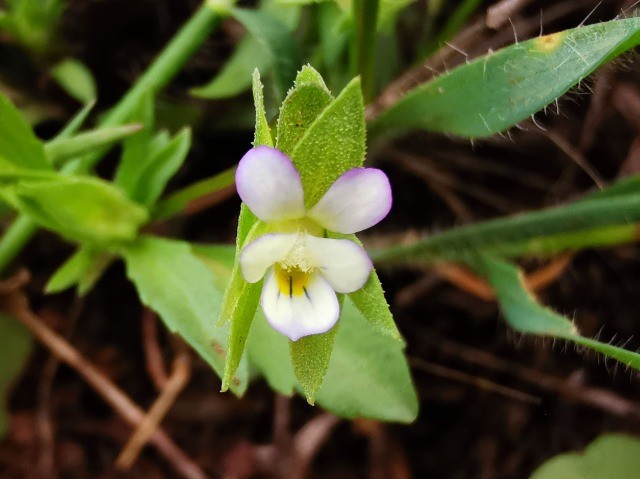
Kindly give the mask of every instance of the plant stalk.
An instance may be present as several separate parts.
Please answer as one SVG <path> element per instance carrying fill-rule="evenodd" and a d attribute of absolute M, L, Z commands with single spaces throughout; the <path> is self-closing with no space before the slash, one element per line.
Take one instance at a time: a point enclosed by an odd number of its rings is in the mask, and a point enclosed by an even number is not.
<path fill-rule="evenodd" d="M 374 98 L 376 87 L 376 70 L 375 66 L 376 54 L 376 35 L 379 0 L 353 0 L 352 5 L 352 14 L 354 22 L 353 61 L 355 73 L 361 77 L 362 87 L 365 104 Z"/>

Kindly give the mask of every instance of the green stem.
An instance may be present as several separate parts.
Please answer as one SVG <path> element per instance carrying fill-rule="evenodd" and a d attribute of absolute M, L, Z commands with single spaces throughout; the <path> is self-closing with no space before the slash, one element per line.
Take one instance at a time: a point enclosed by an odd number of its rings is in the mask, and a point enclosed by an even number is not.
<path fill-rule="evenodd" d="M 4 270 L 20 252 L 26 244 L 37 231 L 38 227 L 36 223 L 31 220 L 27 215 L 19 215 L 16 219 L 5 232 L 0 241 L 0 272 Z"/>
<path fill-rule="evenodd" d="M 354 21 L 354 27 L 353 60 L 355 73 L 361 76 L 363 95 L 366 102 L 370 101 L 375 96 L 375 74 L 376 34 L 379 0 L 353 0 L 352 12 Z"/>
<path fill-rule="evenodd" d="M 190 57 L 204 41 L 220 20 L 223 14 L 221 9 L 215 8 L 212 1 L 206 1 L 176 35 L 137 82 L 110 112 L 99 122 L 99 126 L 119 126 L 127 120 L 142 95 L 149 91 L 156 93 L 166 86 L 179 71 Z M 0 240 L 0 274 L 19 253 L 37 230 L 36 224 L 24 215 L 20 215 L 8 229 Z M 97 164 L 109 148 L 105 147 L 82 159 L 81 166 L 77 162 L 66 164 L 62 171 L 67 174 L 79 170 L 88 170 Z"/>
<path fill-rule="evenodd" d="M 167 85 L 177 74 L 188 60 L 206 39 L 221 19 L 221 13 L 206 2 L 202 6 L 181 29 L 135 84 L 109 113 L 103 117 L 98 126 L 103 127 L 119 126 L 126 122 L 143 95 L 149 92 L 155 95 Z M 93 168 L 109 148 L 105 147 L 83 159 L 83 167 L 87 169 Z"/>

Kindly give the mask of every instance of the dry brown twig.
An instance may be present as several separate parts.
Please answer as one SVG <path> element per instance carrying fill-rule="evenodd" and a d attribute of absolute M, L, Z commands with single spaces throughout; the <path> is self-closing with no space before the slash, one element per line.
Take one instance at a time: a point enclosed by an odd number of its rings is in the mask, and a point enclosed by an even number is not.
<path fill-rule="evenodd" d="M 147 371 L 158 391 L 162 391 L 166 386 L 168 378 L 163 359 L 158 337 L 157 316 L 155 312 L 148 308 L 144 308 L 141 319 L 142 338 L 143 348 L 145 355 L 145 363 Z"/>
<path fill-rule="evenodd" d="M 22 271 L 9 280 L 0 284 L 0 310 L 5 310 L 19 320 L 28 328 L 38 341 L 46 347 L 61 361 L 76 371 L 118 414 L 123 420 L 132 426 L 137 427 L 145 418 L 145 412 L 131 400 L 122 390 L 85 358 L 70 344 L 48 326 L 30 309 L 27 297 L 19 288 L 28 280 L 28 273 Z M 162 429 L 158 428 L 152 435 L 149 440 L 179 474 L 186 479 L 207 479 L 208 475 L 182 451 Z"/>
<path fill-rule="evenodd" d="M 191 358 L 187 349 L 183 348 L 176 356 L 173 362 L 173 370 L 171 375 L 168 379 L 160 395 L 153 404 L 149 411 L 142 421 L 141 421 L 116 460 L 116 467 L 121 470 L 128 471 L 139 455 L 142 449 L 157 429 L 164 418 L 175 401 L 178 395 L 187 386 L 191 373 Z"/>

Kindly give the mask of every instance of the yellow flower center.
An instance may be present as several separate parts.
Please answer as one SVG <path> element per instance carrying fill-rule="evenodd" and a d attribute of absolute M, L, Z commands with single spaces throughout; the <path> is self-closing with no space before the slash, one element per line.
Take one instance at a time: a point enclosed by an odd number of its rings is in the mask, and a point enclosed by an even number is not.
<path fill-rule="evenodd" d="M 274 266 L 274 273 L 279 290 L 282 294 L 290 297 L 306 295 L 307 293 L 307 287 L 310 282 L 311 274 L 308 272 L 304 272 L 297 268 L 292 268 L 286 269 L 277 264 Z"/>

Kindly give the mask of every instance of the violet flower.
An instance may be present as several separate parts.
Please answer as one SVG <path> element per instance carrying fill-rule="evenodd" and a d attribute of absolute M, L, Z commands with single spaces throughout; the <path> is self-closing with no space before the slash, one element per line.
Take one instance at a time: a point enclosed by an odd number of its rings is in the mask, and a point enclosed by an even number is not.
<path fill-rule="evenodd" d="M 349 239 L 331 239 L 323 237 L 326 230 L 345 234 L 356 233 L 377 224 L 389 213 L 392 201 L 390 184 L 385 174 L 380 170 L 372 168 L 356 168 L 348 171 L 338 178 L 320 200 L 310 209 L 305 209 L 303 189 L 299 173 L 287 155 L 274 148 L 259 146 L 246 153 L 240 162 L 236 174 L 236 185 L 240 197 L 258 218 L 271 226 L 274 232 L 261 236 L 243 248 L 239 259 L 243 278 L 253 284 L 266 276 L 261 295 L 261 306 L 268 322 L 273 328 L 295 341 L 304 336 L 326 332 L 334 326 L 341 314 L 336 293 L 352 293 L 365 285 L 373 268 L 371 261 L 362 247 Z"/>

